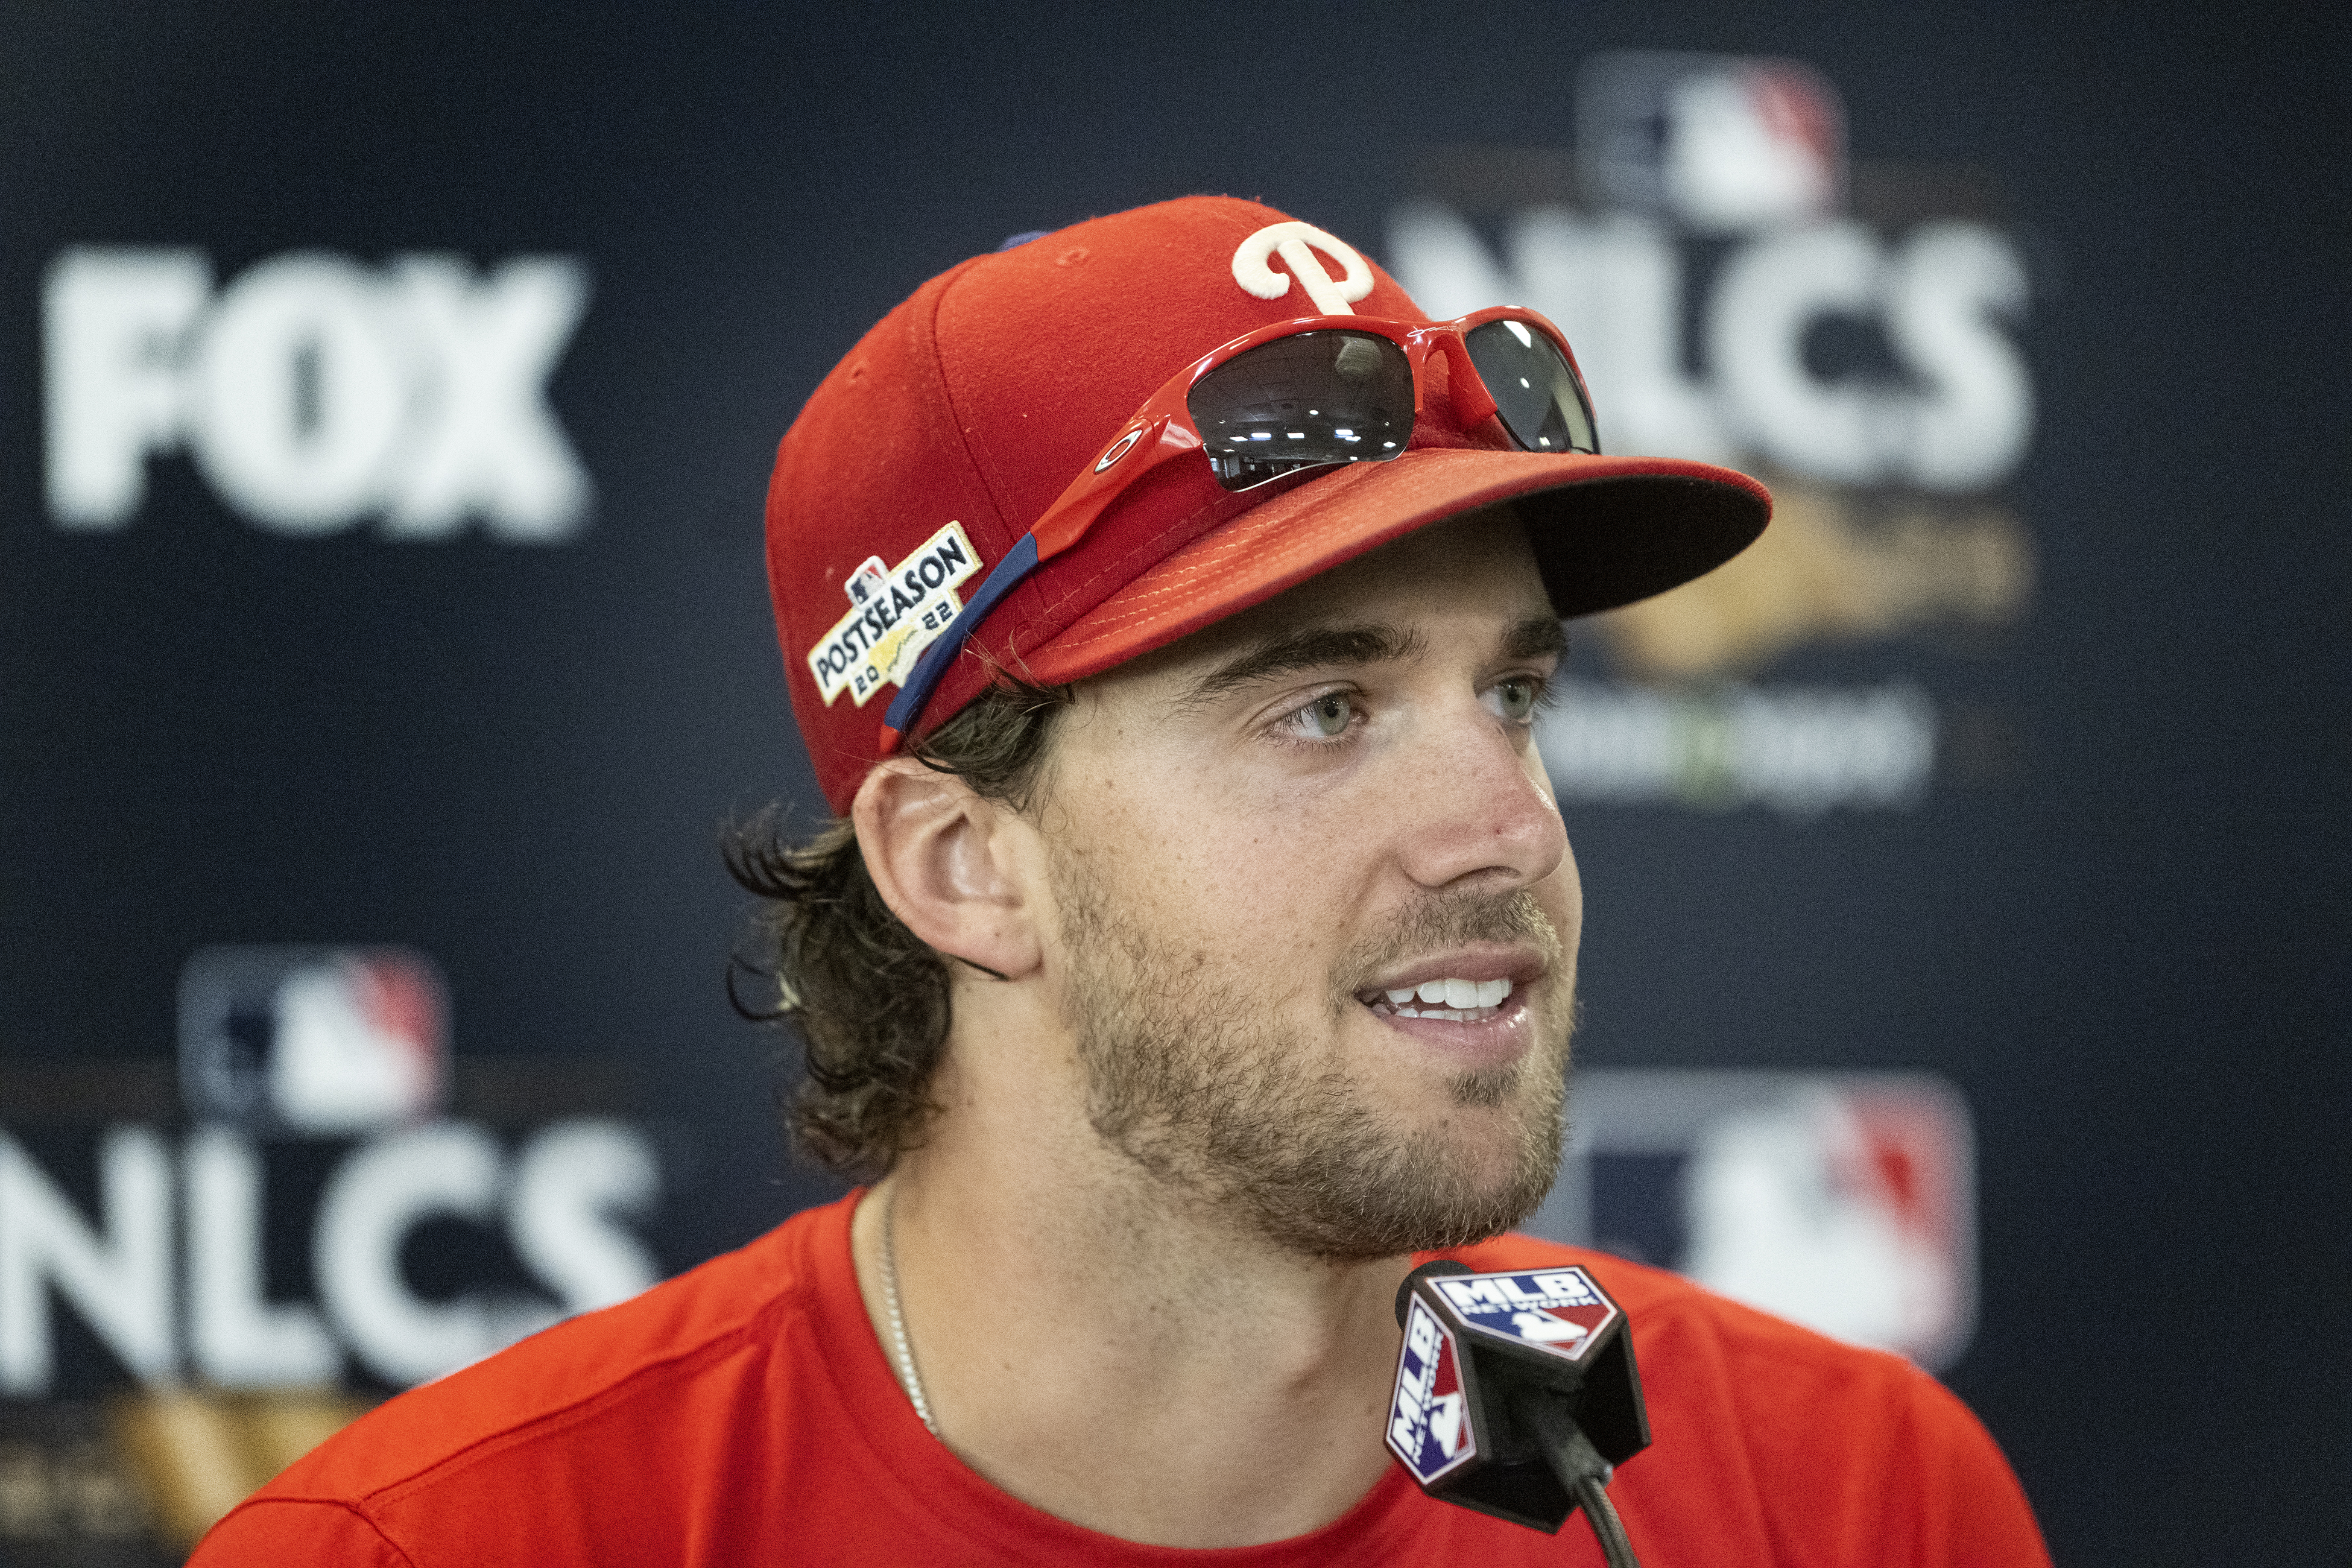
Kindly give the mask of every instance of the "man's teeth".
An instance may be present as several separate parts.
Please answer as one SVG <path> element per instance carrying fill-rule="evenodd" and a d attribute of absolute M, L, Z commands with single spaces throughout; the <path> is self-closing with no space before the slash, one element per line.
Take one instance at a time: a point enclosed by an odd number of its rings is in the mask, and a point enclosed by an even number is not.
<path fill-rule="evenodd" d="M 1387 990 L 1384 994 L 1390 1010 L 1397 1016 L 1457 1019 L 1473 1012 L 1496 1008 L 1511 994 L 1514 983 L 1507 979 L 1475 981 L 1454 978 L 1443 978 L 1424 982 L 1416 986 Z"/>

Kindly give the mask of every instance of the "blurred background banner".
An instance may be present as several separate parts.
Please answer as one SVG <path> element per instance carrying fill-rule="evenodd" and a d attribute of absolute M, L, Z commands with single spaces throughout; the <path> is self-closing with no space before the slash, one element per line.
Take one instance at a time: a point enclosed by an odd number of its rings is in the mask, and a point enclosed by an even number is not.
<path fill-rule="evenodd" d="M 1685 1270 L 1730 1294 L 1931 1366 L 1976 1407 L 2014 1459 L 2062 1562 L 2339 1562 L 2352 1522 L 2352 1203 L 2346 984 L 2352 534 L 2345 25 L 2292 7 L 2230 21 L 2182 5 L 2108 17 L 2042 7 L 1832 16 L 1792 8 L 1601 4 L 1188 8 L 9 7 L 0 22 L 0 1561 L 167 1563 L 233 1501 L 368 1404 L 687 1268 L 842 1188 L 788 1159 L 772 1115 L 788 1044 L 734 1017 L 722 979 L 747 907 L 719 867 L 719 824 L 780 799 L 813 827 L 824 810 L 791 724 L 761 569 L 761 506 L 773 444 L 823 373 L 917 282 L 1011 236 L 1198 190 L 1262 197 L 1374 253 L 1435 314 L 1525 303 L 1565 328 L 1592 384 L 1607 448 L 1733 462 L 1772 484 L 1777 521 L 1755 550 L 1699 584 L 1582 626 L 1542 742 L 1587 881 L 1586 1014 L 1564 1173 L 1530 1228 Z"/>

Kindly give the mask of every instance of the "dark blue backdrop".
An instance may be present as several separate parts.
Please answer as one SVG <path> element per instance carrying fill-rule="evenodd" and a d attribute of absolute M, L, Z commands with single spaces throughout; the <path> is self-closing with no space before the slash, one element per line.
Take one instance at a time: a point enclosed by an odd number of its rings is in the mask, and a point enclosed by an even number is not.
<path fill-rule="evenodd" d="M 2022 344 L 2041 407 L 2032 453 L 2007 489 L 2040 556 L 2033 605 L 1990 656 L 1935 644 L 1798 653 L 1779 673 L 1824 681 L 1893 667 L 1992 694 L 2019 746 L 1994 782 L 1937 788 L 1914 811 L 1822 816 L 1590 807 L 1571 814 L 1590 903 L 1584 1059 L 1604 1067 L 1928 1068 L 1962 1086 L 1976 1117 L 1983 1290 L 1976 1340 L 1948 1376 L 2008 1448 L 2063 1562 L 2341 1561 L 2352 1323 L 2345 986 L 2347 524 L 2347 49 L 2302 7 L 1839 12 L 1686 4 L 1132 7 L 9 8 L 0 126 L 0 1047 L 13 1065 L 173 1058 L 180 966 L 205 943 L 404 942 L 441 966 L 460 1058 L 617 1061 L 663 1155 L 668 1192 L 648 1237 L 665 1268 L 687 1267 L 836 1188 L 784 1163 L 769 1113 L 772 1044 L 728 1012 L 719 976 L 744 906 L 719 867 L 719 818 L 776 798 L 819 806 L 786 710 L 760 564 L 760 502 L 775 437 L 854 337 L 924 278 L 1010 234 L 1198 189 L 1261 196 L 1378 251 L 1421 152 L 1440 145 L 1566 148 L 1575 69 L 1602 47 L 1679 48 L 1803 58 L 1843 92 L 1854 156 L 1986 170 L 2035 275 Z M 136 517 L 108 531 L 59 527 L 44 496 L 43 286 L 59 253 L 84 245 L 201 247 L 220 283 L 284 252 L 578 257 L 592 288 L 549 395 L 596 493 L 589 525 L 570 543 L 394 542 L 369 525 L 297 541 L 248 522 L 183 458 L 156 459 Z M 121 1375 L 84 1344 L 59 1393 Z"/>

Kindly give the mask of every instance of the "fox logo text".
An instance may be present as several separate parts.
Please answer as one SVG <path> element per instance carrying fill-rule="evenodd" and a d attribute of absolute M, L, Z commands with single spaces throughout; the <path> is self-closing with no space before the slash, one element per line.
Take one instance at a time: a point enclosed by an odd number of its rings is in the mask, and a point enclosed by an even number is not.
<path fill-rule="evenodd" d="M 147 458 L 186 449 L 220 500 L 260 528 L 294 537 L 331 533 L 373 515 L 389 538 L 446 539 L 478 517 L 494 539 L 556 542 L 574 535 L 586 518 L 591 485 L 545 400 L 545 385 L 585 307 L 585 271 L 573 259 L 548 257 L 511 259 L 485 279 L 457 257 L 399 256 L 379 271 L 321 251 L 281 255 L 251 267 L 215 295 L 210 262 L 198 250 L 78 247 L 62 252 L 50 268 L 44 300 L 47 510 L 60 528 L 113 529 L 130 522 L 144 502 Z"/>
<path fill-rule="evenodd" d="M 1462 1386 L 1458 1352 L 1452 1333 L 1417 1298 L 1409 1306 L 1387 1439 L 1390 1448 L 1422 1484 L 1426 1485 L 1475 1458 L 1476 1443 Z"/>

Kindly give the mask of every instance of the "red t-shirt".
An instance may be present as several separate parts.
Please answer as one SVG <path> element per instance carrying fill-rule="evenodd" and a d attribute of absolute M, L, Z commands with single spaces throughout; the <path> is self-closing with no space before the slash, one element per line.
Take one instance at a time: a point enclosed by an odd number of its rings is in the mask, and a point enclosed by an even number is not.
<path fill-rule="evenodd" d="M 1393 1467 L 1348 1514 L 1312 1534 L 1259 1547 L 1195 1551 L 1133 1544 L 1075 1526 L 999 1492 L 926 1432 L 892 1375 L 854 1282 L 846 1200 L 797 1215 L 761 1239 L 622 1305 L 561 1324 L 473 1367 L 395 1398 L 322 1446 L 232 1512 L 196 1551 L 192 1568 L 323 1563 L 433 1568 L 571 1568 L 574 1565 L 1014 1563 L 1255 1568 L 1369 1562 L 1601 1564 L 1598 1547 L 1580 1516 L 1551 1537 L 1427 1499 Z M 2025 1499 L 1995 1445 L 1964 1406 L 1930 1377 L 1895 1356 L 1853 1349 L 1713 1296 L 1673 1275 L 1514 1235 L 1456 1254 L 1479 1271 L 1583 1264 L 1628 1311 L 1655 1441 L 1620 1469 L 1609 1490 L 1647 1568 L 1780 1564 L 2000 1568 L 2049 1562 Z"/>

